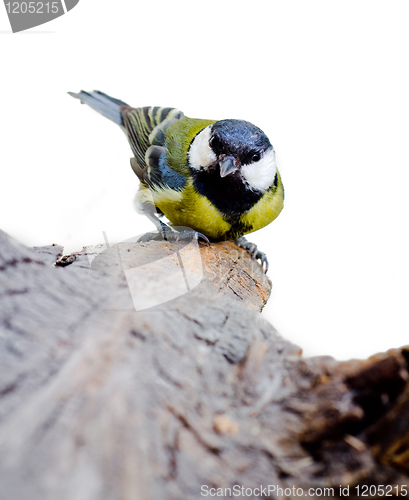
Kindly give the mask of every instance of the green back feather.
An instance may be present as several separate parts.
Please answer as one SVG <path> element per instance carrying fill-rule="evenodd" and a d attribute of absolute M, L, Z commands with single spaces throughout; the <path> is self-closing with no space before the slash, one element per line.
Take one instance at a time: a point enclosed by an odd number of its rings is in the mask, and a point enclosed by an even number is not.
<path fill-rule="evenodd" d="M 188 151 L 191 143 L 199 132 L 209 125 L 215 123 L 215 120 L 195 119 L 185 117 L 182 119 L 174 122 L 167 128 L 166 135 L 167 162 L 170 167 L 182 174 L 188 174 L 189 170 L 187 159 Z"/>

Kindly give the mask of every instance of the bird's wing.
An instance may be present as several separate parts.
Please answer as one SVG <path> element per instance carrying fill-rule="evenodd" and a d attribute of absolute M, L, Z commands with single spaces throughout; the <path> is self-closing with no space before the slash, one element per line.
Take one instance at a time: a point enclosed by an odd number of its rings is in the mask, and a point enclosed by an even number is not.
<path fill-rule="evenodd" d="M 142 171 L 147 167 L 145 159 L 146 152 L 151 145 L 164 145 L 164 133 L 169 125 L 175 121 L 184 117 L 183 113 L 179 110 L 174 108 L 154 107 L 133 108 L 128 106 L 122 106 L 121 111 L 125 128 L 131 148 L 135 156 L 137 164 Z"/>
<path fill-rule="evenodd" d="M 185 117 L 182 112 L 175 108 L 161 108 L 157 107 L 133 108 L 121 107 L 125 127 L 132 150 L 135 156 L 131 161 L 132 168 L 140 180 L 145 186 L 158 190 L 168 189 L 175 190 L 182 190 L 189 175 L 189 170 L 187 156 L 191 142 L 202 129 L 215 121 L 211 120 L 192 119 Z"/>
<path fill-rule="evenodd" d="M 153 145 L 148 148 L 145 157 L 147 165 L 146 169 L 141 169 L 135 157 L 131 159 L 131 166 L 135 173 L 143 184 L 154 190 L 162 190 L 167 189 L 176 190 L 180 190 L 185 186 L 186 178 L 184 175 L 176 171 L 168 165 L 166 160 L 167 152 L 165 147 L 157 145 Z"/>

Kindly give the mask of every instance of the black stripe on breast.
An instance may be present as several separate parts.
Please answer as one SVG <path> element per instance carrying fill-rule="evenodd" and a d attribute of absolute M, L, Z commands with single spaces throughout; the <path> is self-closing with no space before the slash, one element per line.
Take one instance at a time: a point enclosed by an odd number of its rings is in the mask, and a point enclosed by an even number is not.
<path fill-rule="evenodd" d="M 249 189 L 243 182 L 238 171 L 223 178 L 220 175 L 220 171 L 218 167 L 211 168 L 199 171 L 192 169 L 193 183 L 196 190 L 202 195 L 207 197 L 223 215 L 230 216 L 240 215 L 250 209 L 262 196 L 264 192 Z"/>
<path fill-rule="evenodd" d="M 233 217 L 228 217 L 227 220 L 231 226 L 228 232 L 223 235 L 226 240 L 233 240 L 248 233 L 252 232 L 253 228 L 251 224 L 244 223 L 240 220 L 240 216 Z"/>

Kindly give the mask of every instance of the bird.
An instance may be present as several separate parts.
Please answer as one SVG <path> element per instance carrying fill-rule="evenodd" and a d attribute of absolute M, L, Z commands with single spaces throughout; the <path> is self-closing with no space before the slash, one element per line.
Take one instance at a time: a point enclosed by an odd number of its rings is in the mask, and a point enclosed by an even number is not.
<path fill-rule="evenodd" d="M 243 236 L 269 224 L 280 214 L 284 203 L 284 188 L 276 162 L 275 150 L 264 132 L 252 123 L 239 119 L 210 120 L 189 118 L 177 108 L 153 106 L 133 107 L 100 91 L 69 93 L 121 127 L 127 137 L 134 156 L 130 161 L 133 170 L 141 183 L 136 196 L 137 209 L 152 221 L 161 237 L 168 241 L 194 237 L 207 243 L 220 241 L 233 240 L 253 258 L 260 261 L 265 273 L 268 269 L 268 257 Z M 162 221 L 165 215 L 172 227 Z M 178 232 L 177 227 L 190 228 Z"/>

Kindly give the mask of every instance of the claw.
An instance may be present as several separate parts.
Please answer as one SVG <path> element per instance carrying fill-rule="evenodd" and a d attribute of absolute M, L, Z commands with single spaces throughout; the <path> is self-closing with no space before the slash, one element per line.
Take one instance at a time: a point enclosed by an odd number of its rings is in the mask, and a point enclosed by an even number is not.
<path fill-rule="evenodd" d="M 267 257 L 265 253 L 260 252 L 261 255 L 258 257 L 261 261 L 261 265 L 264 270 L 264 266 L 265 264 L 265 269 L 264 273 L 266 274 L 269 268 L 269 265 Z"/>
<path fill-rule="evenodd" d="M 196 236 L 199 241 L 200 239 L 204 240 L 204 243 L 205 241 L 210 248 L 211 245 L 209 239 L 203 234 L 198 232 L 196 232 Z"/>
<path fill-rule="evenodd" d="M 236 244 L 241 248 L 245 249 L 248 253 L 250 257 L 255 260 L 260 260 L 260 264 L 262 269 L 264 273 L 267 273 L 269 266 L 267 257 L 265 253 L 260 251 L 255 244 L 247 241 L 245 237 L 241 237 L 236 239 Z"/>

